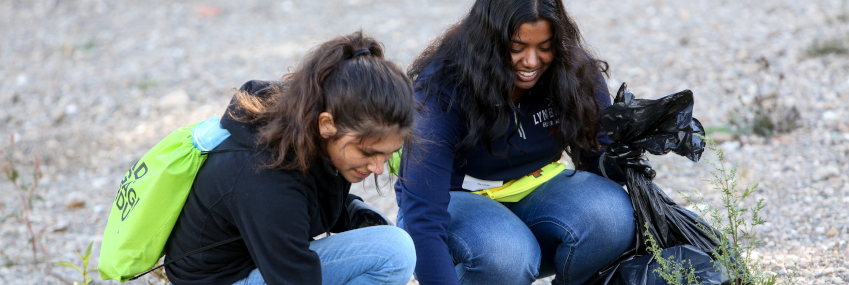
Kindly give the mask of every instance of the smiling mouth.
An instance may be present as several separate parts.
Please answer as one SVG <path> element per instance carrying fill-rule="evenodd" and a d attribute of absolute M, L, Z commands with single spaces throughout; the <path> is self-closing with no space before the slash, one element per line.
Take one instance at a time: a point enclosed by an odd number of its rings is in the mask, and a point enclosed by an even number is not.
<path fill-rule="evenodd" d="M 532 71 L 518 71 L 519 74 L 523 76 L 530 77 L 531 77 L 536 74 L 536 70 Z"/>
<path fill-rule="evenodd" d="M 539 69 L 535 69 L 537 70 L 529 71 L 524 71 L 518 70 L 517 73 L 522 81 L 529 81 L 534 79 L 537 74 Z"/>
<path fill-rule="evenodd" d="M 357 174 L 359 176 L 362 178 L 365 178 L 369 176 L 371 174 L 369 173 L 364 173 L 359 171 L 355 169 L 353 169 Z"/>

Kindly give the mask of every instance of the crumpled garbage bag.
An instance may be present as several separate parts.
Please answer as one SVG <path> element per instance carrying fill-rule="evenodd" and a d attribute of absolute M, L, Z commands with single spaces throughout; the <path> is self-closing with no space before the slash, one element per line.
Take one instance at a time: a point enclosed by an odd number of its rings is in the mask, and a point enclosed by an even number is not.
<path fill-rule="evenodd" d="M 719 245 L 708 231 L 713 231 L 713 236 L 719 236 L 719 232 L 712 228 L 698 215 L 678 205 L 647 177 L 637 170 L 630 168 L 625 168 L 626 184 L 635 213 L 638 233 L 636 247 L 605 268 L 587 284 L 667 284 L 663 280 L 656 282 L 644 277 L 633 282 L 630 278 L 637 278 L 634 272 L 644 272 L 646 276 L 655 274 L 649 274 L 656 264 L 651 262 L 651 255 L 647 255 L 644 232 L 649 231 L 652 235 L 660 248 L 668 250 L 674 249 L 685 258 L 705 255 L 707 259 L 705 272 L 711 271 L 718 274 L 710 262 L 710 255 Z M 600 124 L 613 141 L 613 148 L 624 146 L 631 149 L 642 149 L 656 155 L 661 155 L 673 152 L 697 163 L 704 150 L 705 142 L 695 134 L 706 135 L 700 121 L 692 117 L 694 99 L 691 90 L 686 90 L 655 100 L 637 99 L 627 89 L 627 85 L 623 83 L 612 105 L 601 111 Z M 605 279 L 610 280 L 616 273 L 630 283 L 606 283 Z M 696 260 L 692 260 L 694 267 L 698 264 Z"/>
<path fill-rule="evenodd" d="M 700 138 L 692 134 L 696 133 L 704 137 L 705 133 L 700 122 L 692 116 L 694 100 L 691 90 L 686 90 L 654 100 L 648 99 L 638 99 L 627 89 L 627 85 L 623 82 L 612 105 L 601 111 L 600 124 L 614 143 L 624 144 L 644 149 L 655 155 L 662 155 L 672 151 L 697 163 L 704 150 L 705 142 Z"/>
<path fill-rule="evenodd" d="M 601 112 L 600 124 L 614 144 L 626 145 L 633 149 L 639 148 L 656 155 L 661 155 L 672 152 L 697 162 L 704 150 L 705 142 L 694 133 L 704 136 L 705 132 L 700 122 L 692 116 L 694 100 L 691 90 L 686 90 L 654 100 L 644 99 L 636 99 L 632 93 L 627 90 L 627 85 L 623 83 L 612 105 Z M 678 205 L 648 178 L 629 168 L 625 169 L 626 183 L 635 213 L 639 233 L 646 232 L 645 223 L 661 249 L 679 245 L 692 245 L 708 253 L 718 246 L 705 229 L 711 229 L 698 215 Z M 644 237 L 640 233 L 637 254 L 645 254 Z"/>
<path fill-rule="evenodd" d="M 624 285 L 644 285 L 649 284 L 666 285 L 669 283 L 653 271 L 661 265 L 655 260 L 653 254 L 633 256 L 600 273 L 597 279 L 591 284 Z M 686 260 L 690 262 L 684 263 L 685 268 L 690 267 L 692 268 L 699 284 L 708 284 L 713 285 L 730 284 L 729 278 L 725 276 L 715 269 L 710 256 L 697 248 L 687 245 L 680 245 L 662 250 L 661 254 L 665 259 L 677 261 Z M 679 284 L 686 284 L 686 278 Z"/>

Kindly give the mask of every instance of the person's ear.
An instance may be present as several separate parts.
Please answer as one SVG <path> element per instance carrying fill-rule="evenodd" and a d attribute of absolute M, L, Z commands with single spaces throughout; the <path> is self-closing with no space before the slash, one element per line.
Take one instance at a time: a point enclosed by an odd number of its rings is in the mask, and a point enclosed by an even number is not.
<path fill-rule="evenodd" d="M 327 139 L 333 136 L 337 133 L 337 129 L 334 122 L 333 117 L 329 112 L 321 112 L 318 117 L 318 123 L 320 134 L 322 138 Z"/>

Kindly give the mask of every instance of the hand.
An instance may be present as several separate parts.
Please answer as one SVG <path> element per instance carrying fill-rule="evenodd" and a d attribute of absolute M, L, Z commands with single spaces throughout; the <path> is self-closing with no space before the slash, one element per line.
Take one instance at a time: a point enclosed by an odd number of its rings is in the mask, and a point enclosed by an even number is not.
<path fill-rule="evenodd" d="M 384 225 L 390 225 L 389 221 L 385 219 L 382 215 L 374 211 L 368 210 L 362 210 L 357 212 L 355 219 L 354 217 L 355 224 L 352 224 L 353 228 L 361 228 L 373 226 Z"/>
<path fill-rule="evenodd" d="M 390 221 L 379 211 L 359 199 L 349 199 L 348 210 L 351 220 L 351 224 L 354 229 L 367 227 L 381 225 L 392 225 Z"/>
<path fill-rule="evenodd" d="M 656 173 L 653 169 L 651 164 L 642 148 L 632 148 L 626 145 L 614 144 L 609 147 L 606 154 L 608 159 L 615 161 L 623 172 L 624 173 L 625 169 L 630 168 L 635 170 L 650 180 L 655 177 Z"/>

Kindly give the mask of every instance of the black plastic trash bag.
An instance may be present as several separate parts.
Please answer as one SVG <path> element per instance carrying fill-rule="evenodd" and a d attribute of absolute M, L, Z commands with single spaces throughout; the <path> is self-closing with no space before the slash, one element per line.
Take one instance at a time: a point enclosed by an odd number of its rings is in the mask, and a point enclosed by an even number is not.
<path fill-rule="evenodd" d="M 615 144 L 623 144 L 644 149 L 656 155 L 661 155 L 672 151 L 697 163 L 704 149 L 705 144 L 702 139 L 692 134 L 697 133 L 704 137 L 705 133 L 700 122 L 692 116 L 694 100 L 691 90 L 686 90 L 654 100 L 644 99 L 636 99 L 632 93 L 627 90 L 627 85 L 623 82 L 612 105 L 601 111 L 600 117 L 600 123 L 606 133 Z"/>
<path fill-rule="evenodd" d="M 686 256 L 704 256 L 708 259 L 704 262 L 711 268 L 705 268 L 706 277 L 709 271 L 718 274 L 710 261 L 710 254 L 719 244 L 711 237 L 718 237 L 720 233 L 708 225 L 696 214 L 679 206 L 639 170 L 632 168 L 625 168 L 626 184 L 634 210 L 638 230 L 636 247 L 605 268 L 585 284 L 637 284 L 641 285 L 666 284 L 662 279 L 657 282 L 651 281 L 660 277 L 651 271 L 658 265 L 647 254 L 644 233 L 648 230 L 652 235 L 660 248 L 673 250 Z M 611 149 L 645 150 L 656 155 L 660 155 L 672 152 L 697 162 L 704 150 L 705 142 L 695 134 L 705 135 L 700 122 L 692 116 L 694 98 L 691 90 L 685 90 L 656 100 L 636 99 L 623 82 L 618 92 L 613 104 L 601 112 L 600 124 L 613 141 Z M 606 283 L 618 274 L 623 283 Z M 644 277 L 639 278 L 629 275 L 635 272 L 644 272 Z M 694 266 L 698 265 L 696 260 L 691 260 Z"/>
<path fill-rule="evenodd" d="M 661 265 L 655 260 L 653 255 L 649 254 L 647 255 L 633 256 L 626 260 L 616 264 L 600 275 L 604 279 L 596 281 L 598 284 L 617 285 L 632 285 L 661 284 L 666 285 L 668 282 L 653 271 Z M 713 285 L 730 284 L 729 279 L 714 268 L 711 257 L 707 254 L 696 248 L 688 245 L 681 245 L 661 250 L 661 255 L 669 261 L 672 256 L 674 261 L 687 260 L 683 268 L 692 268 L 699 284 L 709 284 Z M 686 278 L 679 284 L 686 284 Z"/>
<path fill-rule="evenodd" d="M 703 153 L 705 144 L 703 140 L 694 134 L 705 134 L 700 122 L 692 116 L 694 99 L 691 90 L 685 90 L 656 100 L 636 99 L 627 89 L 627 85 L 623 83 L 618 92 L 613 104 L 601 112 L 600 124 L 615 145 L 625 145 L 632 149 L 643 149 L 655 155 L 660 155 L 672 152 L 697 162 Z M 648 178 L 629 168 L 625 170 L 626 184 L 635 212 L 635 216 L 639 232 L 639 239 L 637 254 L 645 254 L 643 233 L 646 231 L 645 224 L 649 225 L 648 229 L 656 240 L 660 248 L 667 248 L 678 245 L 692 245 L 705 252 L 711 252 L 718 245 L 704 229 L 710 229 L 698 215 L 679 206 Z"/>

